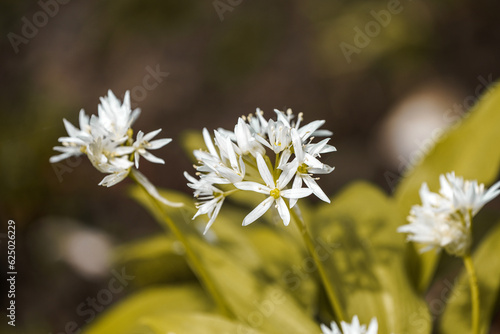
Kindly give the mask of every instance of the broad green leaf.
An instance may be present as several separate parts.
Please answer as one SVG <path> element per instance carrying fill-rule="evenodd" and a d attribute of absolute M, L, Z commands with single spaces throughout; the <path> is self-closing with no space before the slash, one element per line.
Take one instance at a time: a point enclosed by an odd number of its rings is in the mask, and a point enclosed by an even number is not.
<path fill-rule="evenodd" d="M 481 243 L 473 256 L 474 265 L 478 279 L 480 304 L 480 333 L 488 333 L 495 305 L 500 294 L 500 261 L 497 260 L 500 253 L 500 224 L 498 224 Z M 457 283 L 448 299 L 448 304 L 441 320 L 440 327 L 441 333 L 448 334 L 465 332 L 466 330 L 471 328 L 471 301 L 468 276 L 464 268 Z"/>
<path fill-rule="evenodd" d="M 114 261 L 120 266 L 126 266 L 128 271 L 136 277 L 133 282 L 134 285 L 139 286 L 149 285 L 157 283 L 165 283 L 179 281 L 191 280 L 195 277 L 186 262 L 183 255 L 182 245 L 173 237 L 162 234 L 135 241 L 118 247 L 115 251 Z"/>
<path fill-rule="evenodd" d="M 242 253 L 238 259 L 224 248 L 224 239 L 220 239 L 215 224 L 213 234 L 202 236 L 199 229 L 195 227 L 198 219 L 191 223 L 190 218 L 193 214 L 194 208 L 186 202 L 186 207 L 180 209 L 167 207 L 163 207 L 164 211 L 174 220 L 177 229 L 181 231 L 189 244 L 192 252 L 196 255 L 201 267 L 205 269 L 208 277 L 200 278 L 205 287 L 212 286 L 218 291 L 224 303 L 235 316 L 239 320 L 261 331 L 271 333 L 314 333 L 319 332 L 319 328 L 292 296 L 277 284 L 267 281 L 260 275 L 256 275 L 255 266 L 258 255 L 253 248 L 247 237 L 243 234 L 246 229 L 241 226 L 241 219 L 235 222 L 233 227 L 225 225 L 229 232 L 234 228 L 233 238 L 242 243 L 242 247 L 248 250 L 248 256 L 254 259 L 247 262 L 241 260 Z M 151 205 L 150 198 L 139 188 L 132 190 L 132 195 L 152 213 L 168 231 L 168 227 L 157 208 Z M 162 192 L 168 198 L 175 201 L 183 201 L 183 196 L 178 194 Z M 223 228 L 222 224 L 217 228 Z"/>
<path fill-rule="evenodd" d="M 174 312 L 209 312 L 214 309 L 213 303 L 209 299 L 204 292 L 198 285 L 192 284 L 193 285 L 170 286 L 154 288 L 150 288 L 135 294 L 120 302 L 95 320 L 84 331 L 85 334 L 123 334 L 128 333 L 130 328 L 138 324 L 145 317 L 157 316 L 162 317 Z"/>
<path fill-rule="evenodd" d="M 439 191 L 439 175 L 448 172 L 455 171 L 457 175 L 462 176 L 466 179 L 477 180 L 481 183 L 490 184 L 496 179 L 500 166 L 500 132 L 498 126 L 500 122 L 500 87 L 496 84 L 481 98 L 465 119 L 450 129 L 443 137 L 428 153 L 418 166 L 411 170 L 404 176 L 397 189 L 395 195 L 401 214 L 401 225 L 406 222 L 406 218 L 412 205 L 421 203 L 418 192 L 423 182 L 427 182 L 431 191 Z M 420 291 L 425 292 L 433 276 L 438 258 L 432 251 L 419 256 L 412 250 L 413 254 L 410 258 L 414 267 L 410 269 L 410 274 L 416 278 L 416 285 Z"/>
<path fill-rule="evenodd" d="M 349 320 L 357 314 L 362 322 L 368 323 L 373 316 L 378 318 L 380 333 L 431 333 L 431 320 L 424 300 L 420 298 L 412 286 L 404 269 L 404 254 L 405 245 L 404 236 L 396 232 L 399 220 L 395 203 L 379 190 L 366 183 L 355 183 L 334 198 L 331 205 L 321 205 L 310 224 L 318 248 L 318 252 L 324 261 L 328 276 L 334 286 Z"/>
<path fill-rule="evenodd" d="M 262 333 L 245 325 L 240 322 L 232 321 L 217 315 L 198 313 L 173 313 L 163 317 L 148 317 L 143 320 L 141 325 L 130 333 L 142 333 L 161 334 L 170 333 L 193 334 L 232 334 L 236 333 L 247 334 L 257 334 Z"/>

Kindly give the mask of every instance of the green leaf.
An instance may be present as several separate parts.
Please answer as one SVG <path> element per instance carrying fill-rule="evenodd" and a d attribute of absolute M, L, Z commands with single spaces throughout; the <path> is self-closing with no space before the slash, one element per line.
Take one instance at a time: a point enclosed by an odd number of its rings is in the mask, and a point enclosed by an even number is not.
<path fill-rule="evenodd" d="M 367 183 L 355 183 L 334 198 L 331 205 L 321 205 L 311 223 L 311 230 L 316 241 L 319 255 L 324 261 L 328 276 L 336 291 L 349 319 L 357 314 L 362 322 L 367 323 L 375 316 L 379 320 L 379 333 L 431 333 L 431 319 L 425 302 L 414 290 L 404 269 L 404 254 L 405 245 L 404 236 L 395 231 L 400 222 L 395 203 L 379 190 Z"/>
<path fill-rule="evenodd" d="M 111 333 L 120 334 L 128 333 L 130 328 L 140 323 L 143 318 L 154 316 L 162 317 L 174 312 L 208 312 L 214 309 L 213 305 L 202 289 L 197 285 L 183 285 L 178 286 L 150 288 L 135 294 L 122 301 L 101 316 L 87 327 L 84 331 L 85 334 L 107 334 Z"/>
<path fill-rule="evenodd" d="M 162 207 L 186 238 L 192 250 L 209 276 L 210 283 L 215 287 L 222 297 L 224 302 L 239 321 L 243 322 L 254 328 L 270 333 L 314 333 L 319 332 L 319 327 L 293 297 L 278 284 L 266 280 L 260 275 L 256 275 L 255 268 L 259 267 L 257 263 L 259 258 L 248 238 L 244 234 L 247 228 L 241 226 L 242 219 L 238 218 L 236 222 L 232 221 L 223 226 L 222 220 L 217 222 L 218 226 L 213 228 L 207 236 L 202 236 L 196 224 L 201 221 L 203 228 L 205 224 L 201 218 L 194 221 L 190 219 L 195 211 L 192 205 L 188 204 L 185 196 L 169 192 L 161 191 L 162 195 L 171 200 L 186 203 L 185 207 L 180 209 L 168 207 Z M 168 231 L 168 225 L 161 219 L 161 215 L 156 207 L 152 205 L 150 198 L 140 188 L 136 188 L 130 193 L 152 213 Z M 243 257 L 243 253 L 235 257 L 223 247 L 228 245 L 227 240 L 231 234 L 234 241 L 241 243 L 241 247 L 248 251 L 248 255 Z M 249 257 L 249 261 L 244 261 L 245 257 Z"/>
<path fill-rule="evenodd" d="M 484 95 L 464 120 L 454 126 L 443 137 L 428 153 L 421 163 L 404 176 L 396 191 L 395 196 L 401 215 L 401 224 L 404 223 L 412 205 L 420 204 L 419 190 L 423 182 L 427 182 L 431 191 L 439 191 L 439 175 L 448 172 L 455 171 L 457 175 L 462 176 L 466 179 L 474 179 L 481 183 L 490 184 L 496 179 L 500 166 L 500 132 L 497 127 L 500 122 L 500 87 L 495 85 Z M 416 278 L 415 284 L 421 292 L 425 292 L 433 276 L 438 257 L 434 252 L 428 252 L 418 257 L 412 250 L 410 274 Z"/>
<path fill-rule="evenodd" d="M 495 227 L 479 246 L 473 256 L 474 267 L 478 278 L 480 305 L 480 333 L 488 333 L 496 302 L 500 293 L 500 261 L 498 261 L 498 254 L 500 254 L 500 224 L 497 224 Z M 468 276 L 465 270 L 463 270 L 455 287 L 451 295 L 448 300 L 448 304 L 442 317 L 440 325 L 441 333 L 459 333 L 471 328 L 471 300 Z"/>
<path fill-rule="evenodd" d="M 180 313 L 175 313 L 162 317 L 148 317 L 143 320 L 141 325 L 130 333 L 148 333 L 146 330 L 153 334 L 177 333 L 196 334 L 204 333 L 205 334 L 231 334 L 235 333 L 256 334 L 262 333 L 251 328 L 239 322 L 229 320 L 220 316 L 211 314 L 195 313 L 182 314 Z"/>
<path fill-rule="evenodd" d="M 162 283 L 191 280 L 196 279 L 186 262 L 183 255 L 182 245 L 172 237 L 162 234 L 136 241 L 120 246 L 115 250 L 114 259 L 118 266 L 126 266 L 129 271 L 136 277 L 132 283 L 136 286 L 141 286 Z"/>

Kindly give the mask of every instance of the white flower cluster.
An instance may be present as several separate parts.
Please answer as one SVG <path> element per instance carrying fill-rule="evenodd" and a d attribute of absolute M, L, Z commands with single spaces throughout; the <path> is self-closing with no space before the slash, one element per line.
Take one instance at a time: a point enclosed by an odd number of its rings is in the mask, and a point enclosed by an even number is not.
<path fill-rule="evenodd" d="M 399 227 L 397 232 L 409 233 L 408 240 L 413 241 L 427 245 L 422 252 L 435 248 L 439 250 L 443 248 L 452 255 L 463 256 L 469 253 L 471 242 L 471 231 L 472 219 L 483 206 L 500 194 L 500 181 L 487 190 L 483 184 L 478 184 L 477 180 L 471 181 L 465 180 L 461 177 L 456 177 L 454 171 L 440 176 L 440 193 L 434 193 L 430 191 L 426 183 L 422 184 L 420 191 L 422 205 L 414 205 L 407 220 L 411 223 Z"/>
<path fill-rule="evenodd" d="M 131 127 L 140 114 L 140 109 L 131 110 L 129 91 L 125 92 L 123 104 L 109 89 L 108 96 L 100 99 L 101 103 L 98 107 L 98 116 L 94 115 L 89 116 L 85 114 L 84 109 L 80 110 L 79 119 L 80 130 L 65 119 L 63 121 L 69 137 L 62 137 L 58 139 L 62 146 L 57 146 L 53 149 L 62 153 L 49 159 L 52 164 L 70 157 L 86 154 L 95 168 L 103 173 L 109 174 L 98 185 L 112 186 L 123 180 L 129 173 L 133 165 L 139 168 L 139 155 L 152 162 L 164 164 L 164 161 L 147 151 L 158 149 L 169 143 L 172 139 L 162 139 L 151 141 L 162 129 L 156 130 L 145 135 L 142 131 L 138 131 L 135 142 L 132 137 L 133 131 Z"/>
<path fill-rule="evenodd" d="M 323 201 L 331 202 L 317 183 L 314 174 L 327 174 L 332 172 L 334 168 L 322 163 L 319 159 L 323 154 L 335 151 L 335 147 L 328 144 L 330 137 L 313 144 L 314 137 L 332 136 L 330 131 L 319 129 L 326 122 L 322 120 L 314 121 L 305 125 L 301 125 L 303 117 L 300 112 L 296 121 L 292 112 L 289 108 L 286 113 L 275 109 L 277 120 L 265 119 L 261 110 L 257 109 L 257 114 L 239 118 L 233 131 L 221 129 L 214 131 L 214 141 L 207 129 L 203 129 L 203 135 L 207 150 L 195 150 L 194 154 L 200 164 L 196 167 L 199 180 L 185 173 L 185 177 L 189 180 L 188 186 L 194 190 L 194 196 L 199 200 L 197 216 L 207 214 L 209 218 L 205 233 L 215 220 L 226 197 L 236 191 L 251 191 L 264 194 L 266 198 L 244 218 L 243 225 L 247 225 L 255 221 L 274 205 L 285 225 L 289 225 L 290 217 L 289 207 L 293 207 L 298 199 L 314 194 Z M 273 160 L 268 153 L 275 155 Z M 290 200 L 288 206 L 284 199 Z"/>
<path fill-rule="evenodd" d="M 178 206 L 181 204 L 170 202 L 161 197 L 151 183 L 137 169 L 131 168 L 135 165 L 138 169 L 140 155 L 151 162 L 164 164 L 166 162 L 147 151 L 159 149 L 169 143 L 172 139 L 164 139 L 152 140 L 162 129 L 158 129 L 145 135 L 142 131 L 138 132 L 134 142 L 133 137 L 133 131 L 131 127 L 140 114 L 140 109 L 131 109 L 129 90 L 125 94 L 123 104 L 109 89 L 107 97 L 101 97 L 98 107 L 98 115 L 87 116 L 84 110 L 80 110 L 79 119 L 79 129 L 63 118 L 63 120 L 68 136 L 57 139 L 62 145 L 53 148 L 62 154 L 50 157 L 50 163 L 56 163 L 70 157 L 86 154 L 93 166 L 102 173 L 109 174 L 98 184 L 109 187 L 115 185 L 132 173 L 135 179 L 154 197 L 168 205 Z"/>
<path fill-rule="evenodd" d="M 331 322 L 330 328 L 323 324 L 321 324 L 322 334 L 377 334 L 378 330 L 378 323 L 376 318 L 372 318 L 367 329 L 366 325 L 361 325 L 357 316 L 355 315 L 352 320 L 351 324 L 341 321 L 341 325 L 342 331 L 340 330 L 338 326 L 335 322 Z"/>

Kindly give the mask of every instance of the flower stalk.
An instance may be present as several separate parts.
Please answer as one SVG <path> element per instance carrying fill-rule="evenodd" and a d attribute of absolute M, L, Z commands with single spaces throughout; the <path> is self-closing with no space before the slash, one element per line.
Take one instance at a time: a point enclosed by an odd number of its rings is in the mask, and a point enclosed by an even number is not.
<path fill-rule="evenodd" d="M 345 321 L 345 316 L 339 300 L 331 283 L 328 279 L 325 269 L 322 262 L 319 257 L 314 242 L 308 229 L 303 219 L 298 215 L 296 211 L 288 207 L 292 217 L 298 228 L 303 239 L 309 254 L 312 256 L 318 270 L 320 278 L 325 289 L 334 313 L 338 321 Z"/>
<path fill-rule="evenodd" d="M 471 313 L 472 323 L 472 334 L 479 334 L 480 305 L 479 292 L 478 282 L 472 259 L 469 253 L 463 257 L 464 264 L 469 277 L 469 282 L 471 294 L 472 314 Z"/>
<path fill-rule="evenodd" d="M 213 299 L 219 310 L 222 314 L 230 317 L 234 317 L 233 314 L 228 307 L 223 297 L 220 293 L 213 281 L 186 237 L 165 211 L 157 197 L 152 195 L 145 185 L 141 181 L 137 179 L 136 175 L 133 172 L 130 176 L 148 195 L 151 199 L 161 218 L 163 220 L 170 230 L 183 245 L 188 262 L 191 268 L 201 283 L 206 289 Z"/>

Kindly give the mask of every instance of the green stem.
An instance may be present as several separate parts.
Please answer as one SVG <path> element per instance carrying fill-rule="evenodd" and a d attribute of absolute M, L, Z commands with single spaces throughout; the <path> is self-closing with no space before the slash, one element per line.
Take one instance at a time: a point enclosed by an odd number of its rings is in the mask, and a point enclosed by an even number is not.
<path fill-rule="evenodd" d="M 291 214 L 293 219 L 296 223 L 302 236 L 307 248 L 308 252 L 312 256 L 315 263 L 317 267 L 319 272 L 320 278 L 327 293 L 328 298 L 338 321 L 345 321 L 345 316 L 342 309 L 339 299 L 337 297 L 333 287 L 328 279 L 325 269 L 322 262 L 319 257 L 313 240 L 304 221 L 299 216 L 294 210 L 289 208 Z"/>
<path fill-rule="evenodd" d="M 462 257 L 466 268 L 467 272 L 469 276 L 469 281 L 471 293 L 472 307 L 472 334 L 479 334 L 480 305 L 479 300 L 479 291 L 477 278 L 472 259 L 470 255 L 466 255 Z"/>
<path fill-rule="evenodd" d="M 225 300 L 212 280 L 208 272 L 194 251 L 186 237 L 164 210 L 161 203 L 155 198 L 149 194 L 149 193 L 143 186 L 132 174 L 128 174 L 148 195 L 152 200 L 162 219 L 167 225 L 170 230 L 183 245 L 188 262 L 193 271 L 211 296 L 222 314 L 231 317 L 235 317 L 226 304 Z"/>

